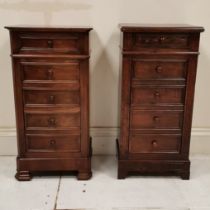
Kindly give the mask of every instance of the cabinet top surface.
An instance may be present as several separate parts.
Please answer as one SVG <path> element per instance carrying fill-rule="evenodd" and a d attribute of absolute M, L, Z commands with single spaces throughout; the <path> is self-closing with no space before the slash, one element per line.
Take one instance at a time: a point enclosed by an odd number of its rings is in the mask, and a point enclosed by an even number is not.
<path fill-rule="evenodd" d="M 120 27 L 122 32 L 203 32 L 204 30 L 204 28 L 200 26 L 196 26 L 185 24 L 121 24 L 119 25 Z"/>
<path fill-rule="evenodd" d="M 39 26 L 23 25 L 18 25 L 16 26 L 5 26 L 5 28 L 11 31 L 37 31 L 50 32 L 48 31 L 55 32 L 88 32 L 92 30 L 92 28 L 90 27 L 84 26 L 86 27 L 72 26 L 73 27 L 67 26 Z"/>

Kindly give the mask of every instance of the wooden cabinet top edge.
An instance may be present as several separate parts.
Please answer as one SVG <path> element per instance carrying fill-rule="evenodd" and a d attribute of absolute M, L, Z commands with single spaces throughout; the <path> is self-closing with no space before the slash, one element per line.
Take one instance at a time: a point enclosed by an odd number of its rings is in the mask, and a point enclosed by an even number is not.
<path fill-rule="evenodd" d="M 88 32 L 94 29 L 90 27 L 80 27 L 74 26 L 70 27 L 58 26 L 32 26 L 22 25 L 18 25 L 16 26 L 5 26 L 5 28 L 11 31 L 30 31 L 47 32 L 84 32 Z"/>
<path fill-rule="evenodd" d="M 168 33 L 173 32 L 180 32 L 195 33 L 199 33 L 204 31 L 204 28 L 200 26 L 196 26 L 185 24 L 119 24 L 119 26 L 122 32 L 160 32 L 164 32 Z"/>

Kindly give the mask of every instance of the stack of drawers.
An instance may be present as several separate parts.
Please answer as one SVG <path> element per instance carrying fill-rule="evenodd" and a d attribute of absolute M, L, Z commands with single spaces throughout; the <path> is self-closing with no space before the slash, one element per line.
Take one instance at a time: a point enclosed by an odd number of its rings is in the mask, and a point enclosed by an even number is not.
<path fill-rule="evenodd" d="M 44 28 L 22 27 L 6 27 L 10 30 L 13 67 L 14 84 L 18 139 L 18 146 L 17 171 L 16 178 L 19 180 L 30 180 L 33 172 L 46 171 L 74 171 L 78 172 L 78 179 L 87 179 L 91 177 L 91 170 L 89 128 L 89 32 L 92 28 Z"/>
<path fill-rule="evenodd" d="M 192 115 L 193 102 L 197 60 L 200 34 L 204 29 L 200 27 L 184 26 L 163 26 L 159 27 L 155 26 L 127 26 L 125 25 L 121 27 L 122 35 L 122 52 L 123 56 L 122 65 L 122 82 L 121 121 L 121 131 L 119 143 L 119 159 L 118 178 L 125 178 L 129 173 L 136 172 L 143 174 L 172 174 L 179 175 L 184 179 L 189 179 L 190 170 L 189 149 Z"/>

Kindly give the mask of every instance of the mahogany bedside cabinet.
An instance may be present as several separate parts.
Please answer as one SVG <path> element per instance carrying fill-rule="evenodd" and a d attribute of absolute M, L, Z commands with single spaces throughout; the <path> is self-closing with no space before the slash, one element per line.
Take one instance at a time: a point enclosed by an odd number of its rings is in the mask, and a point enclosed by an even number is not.
<path fill-rule="evenodd" d="M 20 26 L 16 27 L 6 27 L 10 33 L 13 73 L 16 114 L 17 136 L 18 146 L 17 169 L 16 178 L 21 181 L 25 181 L 30 180 L 34 172 L 51 171 L 73 171 L 78 172 L 77 178 L 80 180 L 88 180 L 91 176 L 91 140 L 89 134 L 89 32 L 92 28 L 53 28 L 37 27 Z"/>
<path fill-rule="evenodd" d="M 184 179 L 189 179 L 190 171 L 189 151 L 193 106 L 194 92 L 196 76 L 197 61 L 199 53 L 199 41 L 200 33 L 205 30 L 201 27 L 186 25 L 148 25 L 121 25 L 122 45 L 121 43 L 122 55 L 121 112 L 121 127 L 120 136 L 118 144 L 118 178 L 123 179 L 130 173 L 135 173 L 145 175 L 177 175 Z"/>

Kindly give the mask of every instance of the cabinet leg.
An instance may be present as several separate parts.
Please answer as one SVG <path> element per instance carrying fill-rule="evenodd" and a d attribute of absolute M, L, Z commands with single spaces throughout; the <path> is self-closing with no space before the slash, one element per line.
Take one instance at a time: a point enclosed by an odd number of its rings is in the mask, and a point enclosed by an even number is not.
<path fill-rule="evenodd" d="M 19 181 L 29 181 L 33 178 L 32 177 L 29 171 L 17 171 L 16 176 L 15 174 L 15 178 Z"/>
<path fill-rule="evenodd" d="M 189 180 L 190 178 L 190 171 L 185 171 L 181 173 L 180 176 L 183 180 Z"/>
<path fill-rule="evenodd" d="M 89 180 L 92 176 L 92 172 L 91 171 L 87 172 L 80 172 L 79 170 L 77 177 L 78 180 Z"/>
<path fill-rule="evenodd" d="M 127 176 L 127 171 L 123 170 L 118 170 L 118 179 L 125 179 Z"/>

